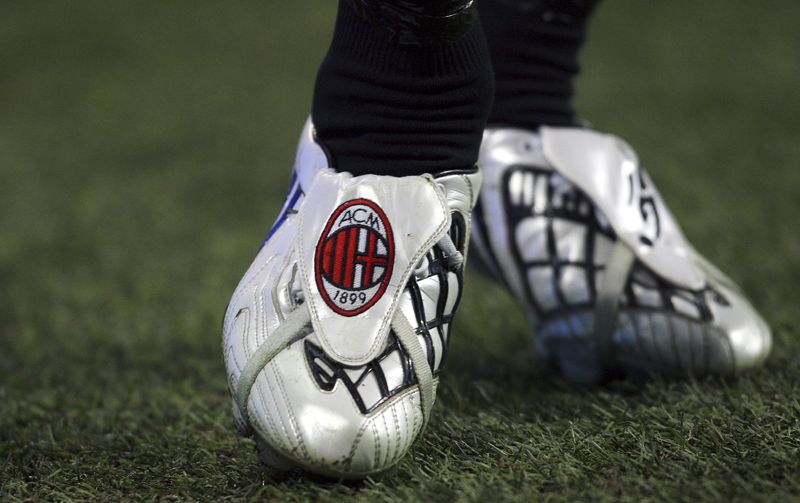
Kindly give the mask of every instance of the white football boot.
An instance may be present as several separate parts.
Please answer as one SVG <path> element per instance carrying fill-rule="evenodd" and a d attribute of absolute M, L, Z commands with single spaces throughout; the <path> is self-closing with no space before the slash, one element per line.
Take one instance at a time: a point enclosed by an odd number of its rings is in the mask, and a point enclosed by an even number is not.
<path fill-rule="evenodd" d="M 301 136 L 289 195 L 279 217 L 229 303 L 224 320 L 224 353 L 237 428 L 244 434 L 253 434 L 260 446 L 263 464 L 274 475 L 295 467 L 336 478 L 359 478 L 385 470 L 400 460 L 425 427 L 433 404 L 438 375 L 446 357 L 451 324 L 461 296 L 463 263 L 469 238 L 470 215 L 482 180 L 477 168 L 433 177 L 353 176 L 330 169 L 324 150 L 316 143 L 310 121 Z"/>
<path fill-rule="evenodd" d="M 485 132 L 479 163 L 484 173 L 484 186 L 475 214 L 473 242 L 485 264 L 503 281 L 529 314 L 536 336 L 538 353 L 559 367 L 569 380 L 593 384 L 614 377 L 639 377 L 652 374 L 675 376 L 731 375 L 761 365 L 771 349 L 771 331 L 736 285 L 705 259 L 688 243 L 633 151 L 626 143 L 616 137 L 587 129 L 542 127 L 538 133 L 516 129 L 490 129 Z"/>

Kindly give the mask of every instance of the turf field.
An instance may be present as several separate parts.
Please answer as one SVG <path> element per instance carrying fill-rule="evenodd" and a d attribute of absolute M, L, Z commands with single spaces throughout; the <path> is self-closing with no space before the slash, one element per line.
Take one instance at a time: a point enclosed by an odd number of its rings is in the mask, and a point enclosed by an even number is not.
<path fill-rule="evenodd" d="M 504 292 L 472 273 L 436 406 L 426 435 L 393 473 L 351 486 L 295 478 L 276 485 L 262 480 L 251 442 L 234 435 L 220 347 L 222 310 L 278 209 L 287 183 L 296 139 L 309 107 L 315 71 L 329 40 L 335 2 L 254 0 L 143 3 L 134 1 L 0 2 L 0 500 L 223 500 L 320 501 L 729 500 L 800 500 L 800 334 L 796 320 L 800 288 L 800 3 L 791 1 L 607 2 L 594 20 L 577 99 L 581 112 L 599 128 L 619 133 L 636 146 L 691 239 L 745 288 L 775 330 L 775 350 L 765 370 L 734 381 L 654 382 L 641 389 L 623 385 L 591 390 L 565 384 L 536 361 L 523 319 Z"/>

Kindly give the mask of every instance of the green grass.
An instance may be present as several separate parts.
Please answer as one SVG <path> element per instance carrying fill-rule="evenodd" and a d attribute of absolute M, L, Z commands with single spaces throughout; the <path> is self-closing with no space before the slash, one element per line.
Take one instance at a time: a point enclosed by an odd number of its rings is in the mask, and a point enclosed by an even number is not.
<path fill-rule="evenodd" d="M 436 406 L 427 433 L 396 470 L 379 479 L 348 485 L 293 479 L 276 485 L 262 480 L 251 441 L 238 438 L 233 431 L 220 348 L 222 314 L 226 301 L 281 204 L 297 135 L 308 111 L 315 70 L 329 40 L 334 1 L 139 2 L 86 0 L 81 2 L 3 2 L 0 6 L 0 500 L 222 500 L 350 501 L 659 500 L 800 500 L 800 343 L 796 320 L 800 275 L 800 69 L 800 3 L 786 1 L 744 2 L 607 2 L 594 20 L 577 99 L 580 111 L 600 128 L 621 134 L 636 146 L 691 239 L 747 290 L 775 331 L 775 351 L 764 370 L 734 381 L 654 382 L 641 389 L 624 386 L 596 389 L 569 386 L 538 363 L 523 319 L 506 294 L 472 273 Z"/>

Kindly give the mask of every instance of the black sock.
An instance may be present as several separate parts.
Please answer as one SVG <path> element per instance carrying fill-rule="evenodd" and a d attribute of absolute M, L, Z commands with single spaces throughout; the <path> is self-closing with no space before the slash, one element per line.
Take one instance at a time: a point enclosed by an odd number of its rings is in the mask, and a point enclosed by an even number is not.
<path fill-rule="evenodd" d="M 575 124 L 575 114 L 571 102 L 573 91 L 573 81 L 579 70 L 578 53 L 585 39 L 589 15 L 599 0 L 481 0 L 478 5 L 493 61 L 496 77 L 496 91 L 494 105 L 488 121 L 491 125 L 520 127 L 534 129 L 541 125 L 570 126 Z"/>
<path fill-rule="evenodd" d="M 451 41 L 437 40 L 417 44 L 389 34 L 363 18 L 344 0 L 340 0 L 336 26 L 330 49 L 318 73 L 314 96 L 312 114 L 318 138 L 330 153 L 335 169 L 356 175 L 371 174 L 406 176 L 474 167 L 493 94 L 493 81 L 489 53 L 480 25 L 473 16 L 465 31 Z"/>

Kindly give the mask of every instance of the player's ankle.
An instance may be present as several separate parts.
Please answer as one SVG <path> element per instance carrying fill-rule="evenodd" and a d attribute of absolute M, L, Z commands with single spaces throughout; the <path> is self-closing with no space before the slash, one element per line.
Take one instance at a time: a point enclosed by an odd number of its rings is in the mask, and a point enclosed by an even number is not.
<path fill-rule="evenodd" d="M 493 97 L 493 78 L 488 50 L 480 25 L 473 17 L 465 31 L 452 40 L 424 40 L 414 43 L 392 36 L 358 15 L 346 2 L 341 1 L 332 45 L 318 73 L 312 112 L 319 139 L 328 150 L 335 169 L 359 175 L 368 173 L 401 176 L 440 172 L 473 166 L 477 160 L 479 146 Z"/>
<path fill-rule="evenodd" d="M 496 81 L 495 102 L 488 122 L 493 125 L 536 130 L 540 125 L 561 126 L 576 126 L 575 113 L 571 103 L 573 92 L 573 82 L 579 71 L 578 54 L 585 38 L 589 15 L 597 0 L 586 0 L 573 2 L 516 0 L 483 0 L 478 3 L 483 25 L 495 65 Z"/>

